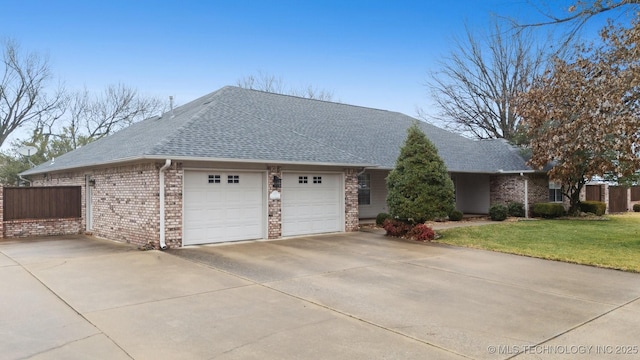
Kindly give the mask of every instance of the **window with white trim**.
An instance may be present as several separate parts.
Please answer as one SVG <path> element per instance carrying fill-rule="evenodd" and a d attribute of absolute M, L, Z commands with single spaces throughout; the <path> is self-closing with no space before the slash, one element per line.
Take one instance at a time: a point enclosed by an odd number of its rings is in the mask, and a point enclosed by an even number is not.
<path fill-rule="evenodd" d="M 552 202 L 562 202 L 563 200 L 562 187 L 560 183 L 553 182 L 549 182 L 549 201 Z"/>
<path fill-rule="evenodd" d="M 358 205 L 371 205 L 371 174 L 364 173 L 359 175 L 358 176 Z"/>

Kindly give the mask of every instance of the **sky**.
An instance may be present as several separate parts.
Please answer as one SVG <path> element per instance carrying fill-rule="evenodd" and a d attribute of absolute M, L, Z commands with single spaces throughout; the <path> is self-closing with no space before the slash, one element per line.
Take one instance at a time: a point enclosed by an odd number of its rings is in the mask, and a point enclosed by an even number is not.
<path fill-rule="evenodd" d="M 0 39 L 12 39 L 18 42 L 23 52 L 36 52 L 47 57 L 55 77 L 52 86 L 60 82 L 69 90 L 101 91 L 111 84 L 121 83 L 135 88 L 142 94 L 167 99 L 172 95 L 178 106 L 227 85 L 235 85 L 240 78 L 261 72 L 281 78 L 289 87 L 300 88 L 309 85 L 332 92 L 334 100 L 350 104 L 396 111 L 415 117 L 417 108 L 422 108 L 428 113 L 434 111 L 425 83 L 430 72 L 437 71 L 452 49 L 453 40 L 464 35 L 465 24 L 478 35 L 486 31 L 492 17 L 497 16 L 525 19 L 539 19 L 540 15 L 527 0 L 459 0 L 455 1 L 353 0 L 282 1 L 220 0 L 160 0 L 156 1 L 142 0 L 0 0 Z M 549 1 L 558 8 L 566 9 L 571 0 Z"/>

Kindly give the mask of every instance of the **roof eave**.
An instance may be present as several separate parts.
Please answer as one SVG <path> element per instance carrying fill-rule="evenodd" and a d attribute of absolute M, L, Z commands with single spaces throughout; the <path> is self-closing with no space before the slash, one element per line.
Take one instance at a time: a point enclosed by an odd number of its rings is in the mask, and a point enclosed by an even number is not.
<path fill-rule="evenodd" d="M 293 165 L 318 166 L 334 166 L 343 167 L 366 168 L 377 168 L 379 165 L 368 163 L 347 163 L 315 162 L 285 161 L 274 159 L 269 160 L 257 159 L 244 159 L 222 158 L 183 156 L 153 155 L 145 155 L 141 156 L 117 159 L 109 161 L 92 163 L 79 166 L 74 166 L 58 168 L 51 170 L 44 168 L 33 171 L 30 169 L 19 174 L 22 176 L 29 176 L 52 172 L 59 172 L 103 166 L 148 160 L 161 160 L 170 159 L 174 161 L 200 161 L 213 162 L 236 163 L 272 164 Z"/>
<path fill-rule="evenodd" d="M 378 165 L 369 163 L 344 163 L 322 162 L 296 161 L 286 161 L 275 159 L 246 159 L 224 158 L 201 157 L 183 156 L 172 156 L 154 155 L 144 156 L 144 159 L 160 160 L 171 159 L 175 161 L 200 161 L 215 162 L 238 163 L 276 164 L 289 165 L 300 165 L 323 166 L 334 166 L 366 168 L 373 167 L 377 169 Z"/>

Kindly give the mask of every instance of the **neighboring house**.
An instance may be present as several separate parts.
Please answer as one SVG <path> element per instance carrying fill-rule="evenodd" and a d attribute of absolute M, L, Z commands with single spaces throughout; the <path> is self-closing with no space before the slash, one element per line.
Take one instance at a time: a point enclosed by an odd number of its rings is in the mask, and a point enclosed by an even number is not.
<path fill-rule="evenodd" d="M 25 172 L 35 186 L 82 185 L 83 224 L 86 231 L 102 237 L 143 245 L 149 243 L 159 247 L 281 237 L 358 230 L 360 218 L 371 218 L 386 210 L 386 176 L 393 167 L 407 134 L 407 128 L 417 120 L 400 113 L 232 87 L 226 87 L 156 117 L 148 119 Z M 490 204 L 516 201 L 530 204 L 548 200 L 549 190 L 547 176 L 529 169 L 516 149 L 501 140 L 474 141 L 420 121 L 420 127 L 435 145 L 447 166 L 455 185 L 457 208 L 466 213 L 487 213 Z"/>

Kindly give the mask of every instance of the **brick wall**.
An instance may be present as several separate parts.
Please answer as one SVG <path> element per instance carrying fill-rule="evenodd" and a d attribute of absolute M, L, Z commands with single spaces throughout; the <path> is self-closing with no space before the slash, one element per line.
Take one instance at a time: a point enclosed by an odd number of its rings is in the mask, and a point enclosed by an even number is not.
<path fill-rule="evenodd" d="M 85 227 L 86 207 L 85 175 L 89 176 L 96 182 L 92 189 L 92 207 L 93 211 L 92 226 L 92 233 L 97 236 L 139 245 L 144 245 L 150 243 L 157 247 L 159 243 L 159 165 L 154 163 L 148 163 L 107 168 L 97 169 L 86 172 L 80 172 L 53 174 L 39 178 L 40 174 L 35 176 L 33 186 L 81 185 L 83 189 L 82 194 L 82 211 L 83 219 L 82 226 Z M 181 232 L 181 219 L 177 224 L 175 218 L 175 210 L 178 206 L 182 211 L 181 194 L 181 170 L 169 170 L 169 181 L 165 185 L 172 193 L 171 200 L 176 203 L 169 206 L 173 214 L 167 227 L 174 230 L 168 231 L 169 237 L 174 245 L 181 240 L 176 240 L 176 232 Z M 179 190 L 175 191 L 179 182 Z"/>
<path fill-rule="evenodd" d="M 358 171 L 355 169 L 344 169 L 345 177 L 344 191 L 345 197 L 345 231 L 350 232 L 359 230 L 359 216 L 358 193 Z"/>
<path fill-rule="evenodd" d="M 182 230 L 183 192 L 183 180 L 184 174 L 181 163 L 173 163 L 171 167 L 165 170 L 165 242 L 168 247 L 180 247 L 182 244 Z"/>
<path fill-rule="evenodd" d="M 96 181 L 92 191 L 93 225 L 93 233 L 98 236 L 140 245 L 151 243 L 157 246 L 159 242 L 159 189 L 158 164 L 142 164 L 144 165 L 126 166 L 95 170 L 90 177 Z"/>
<path fill-rule="evenodd" d="M 14 220 L 4 222 L 4 237 L 22 237 L 45 236 L 66 235 L 83 233 L 82 218 L 64 218 L 60 219 Z"/>
<path fill-rule="evenodd" d="M 524 203 L 525 183 L 525 179 L 528 179 L 527 190 L 530 215 L 535 203 L 548 201 L 548 177 L 544 174 L 527 174 L 523 177 L 518 174 L 509 174 L 507 175 L 492 175 L 490 178 L 490 204 L 506 204 L 510 202 L 517 202 Z"/>
<path fill-rule="evenodd" d="M 269 165 L 267 178 L 268 184 L 266 197 L 268 197 L 268 239 L 275 239 L 281 237 L 282 231 L 282 223 L 281 200 L 270 200 L 270 194 L 274 191 L 281 191 L 281 189 L 273 187 L 273 177 L 277 176 L 282 179 L 281 167 L 272 165 Z"/>
<path fill-rule="evenodd" d="M 82 186 L 82 217 L 79 227 L 79 232 L 85 228 L 86 211 L 85 176 L 89 176 L 96 182 L 92 189 L 92 233 L 98 236 L 139 245 L 151 244 L 159 248 L 159 172 L 160 164 L 149 163 L 91 170 L 83 172 L 68 173 L 34 177 L 34 186 L 77 185 Z M 174 163 L 165 172 L 165 240 L 169 247 L 181 246 L 182 239 L 183 183 L 184 172 L 181 163 Z M 359 230 L 358 207 L 358 185 L 356 169 L 345 169 L 345 231 L 355 231 Z M 272 239 L 281 237 L 282 228 L 281 201 L 268 199 L 268 238 Z M 267 197 L 275 190 L 281 190 L 273 187 L 273 175 L 283 178 L 281 166 L 269 165 L 268 170 L 268 186 Z"/>

